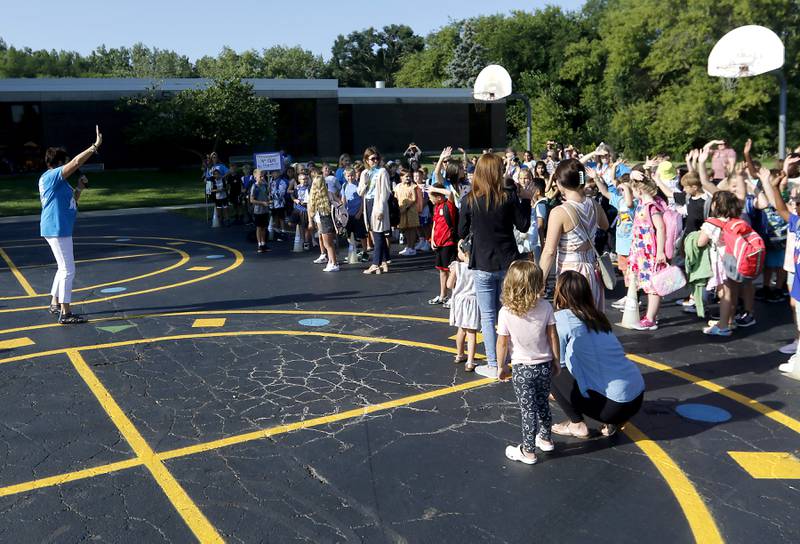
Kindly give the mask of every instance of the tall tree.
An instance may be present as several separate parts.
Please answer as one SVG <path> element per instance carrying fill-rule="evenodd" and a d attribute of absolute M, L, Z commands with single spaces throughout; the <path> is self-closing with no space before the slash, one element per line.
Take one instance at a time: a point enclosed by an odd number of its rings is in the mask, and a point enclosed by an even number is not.
<path fill-rule="evenodd" d="M 449 24 L 426 36 L 424 49 L 407 54 L 401 59 L 401 66 L 395 75 L 395 85 L 399 87 L 443 87 L 445 79 L 447 78 L 446 69 L 452 58 L 457 43 L 459 30 L 457 24 Z"/>
<path fill-rule="evenodd" d="M 422 50 L 424 46 L 424 40 L 413 33 L 412 29 L 405 25 L 389 25 L 378 31 L 371 27 L 364 30 L 352 32 L 346 36 L 339 35 L 333 45 L 330 64 L 332 75 L 340 80 L 340 84 L 346 86 L 371 86 L 375 81 L 382 80 L 392 87 L 396 72 L 400 69 L 403 57 Z"/>
<path fill-rule="evenodd" d="M 487 58 L 486 49 L 477 40 L 474 25 L 470 19 L 462 24 L 454 54 L 446 69 L 447 77 L 445 85 L 449 87 L 472 87 L 479 73 L 487 64 Z"/>

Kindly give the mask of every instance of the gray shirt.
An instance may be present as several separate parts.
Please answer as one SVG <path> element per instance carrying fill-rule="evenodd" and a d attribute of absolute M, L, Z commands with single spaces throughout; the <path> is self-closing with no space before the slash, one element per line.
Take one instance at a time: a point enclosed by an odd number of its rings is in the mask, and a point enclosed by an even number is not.
<path fill-rule="evenodd" d="M 267 184 L 259 182 L 253 185 L 251 192 L 251 196 L 254 200 L 269 202 L 269 188 Z M 253 211 L 254 214 L 259 215 L 268 213 L 268 207 L 261 204 L 254 204 Z"/>

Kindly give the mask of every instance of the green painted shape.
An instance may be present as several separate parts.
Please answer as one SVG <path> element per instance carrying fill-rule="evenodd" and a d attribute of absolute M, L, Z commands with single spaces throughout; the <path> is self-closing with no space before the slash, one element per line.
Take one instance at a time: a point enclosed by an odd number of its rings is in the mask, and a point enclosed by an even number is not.
<path fill-rule="evenodd" d="M 134 327 L 134 325 L 116 325 L 118 326 L 113 326 L 97 327 L 97 329 L 108 332 L 112 333 L 116 333 L 130 328 Z"/>

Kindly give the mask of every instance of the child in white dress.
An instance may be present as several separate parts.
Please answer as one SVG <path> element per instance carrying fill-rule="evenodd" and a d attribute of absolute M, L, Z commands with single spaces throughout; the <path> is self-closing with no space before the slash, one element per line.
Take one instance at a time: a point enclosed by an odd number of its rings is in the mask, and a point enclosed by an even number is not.
<path fill-rule="evenodd" d="M 464 363 L 464 371 L 473 372 L 476 366 L 474 360 L 476 351 L 477 331 L 480 327 L 480 315 L 474 285 L 474 271 L 468 268 L 469 256 L 471 249 L 471 242 L 467 240 L 461 240 L 458 245 L 458 260 L 451 263 L 447 287 L 452 289 L 449 321 L 451 326 L 457 327 L 456 342 L 457 354 L 454 359 L 454 363 L 459 364 Z M 465 338 L 467 346 L 467 352 L 465 356 Z"/>

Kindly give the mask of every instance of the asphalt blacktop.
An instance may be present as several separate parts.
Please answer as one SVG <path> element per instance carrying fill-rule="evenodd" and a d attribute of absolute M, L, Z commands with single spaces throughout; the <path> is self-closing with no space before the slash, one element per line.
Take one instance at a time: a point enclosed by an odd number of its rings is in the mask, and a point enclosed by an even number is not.
<path fill-rule="evenodd" d="M 313 252 L 292 253 L 291 242 L 275 242 L 271 253 L 257 255 L 240 226 L 216 229 L 168 210 L 82 215 L 75 232 L 76 279 L 75 308 L 92 320 L 82 326 L 59 326 L 46 310 L 55 265 L 33 219 L 5 220 L 0 235 L 0 542 L 216 542 L 714 542 L 799 542 L 800 530 L 800 383 L 776 371 L 787 358 L 776 351 L 795 336 L 788 303 L 757 305 L 757 324 L 726 339 L 704 337 L 700 321 L 674 304 L 666 307 L 656 332 L 617 331 L 628 353 L 640 366 L 648 386 L 642 411 L 615 437 L 584 440 L 556 437 L 556 450 L 531 467 L 506 460 L 504 446 L 520 442 L 519 412 L 511 385 L 467 373 L 453 362 L 454 344 L 445 309 L 425 304 L 439 288 L 431 254 L 394 259 L 389 275 L 363 276 L 364 265 L 344 265 L 339 273 L 324 273 Z M 554 404 L 554 421 L 564 419 Z"/>

